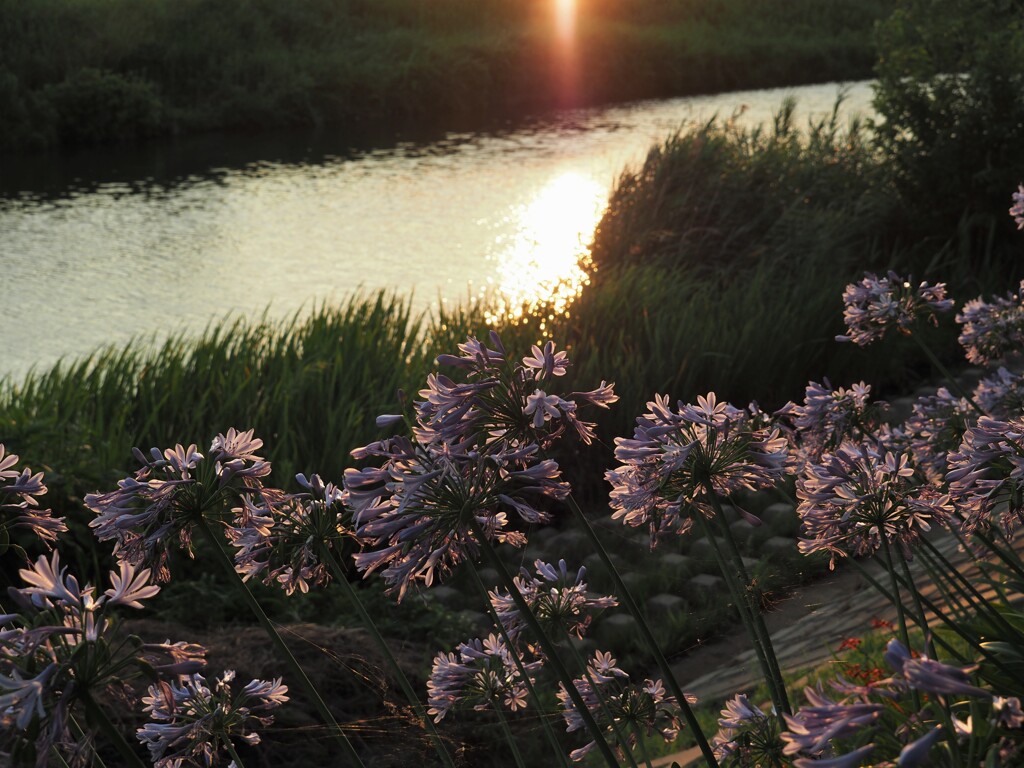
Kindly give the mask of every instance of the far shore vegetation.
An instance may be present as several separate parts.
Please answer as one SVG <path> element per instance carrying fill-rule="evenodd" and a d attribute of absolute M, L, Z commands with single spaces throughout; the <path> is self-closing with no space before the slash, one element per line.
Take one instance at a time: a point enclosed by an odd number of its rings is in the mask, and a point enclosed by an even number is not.
<path fill-rule="evenodd" d="M 552 0 L 149 0 L 0 0 L 0 150 L 69 146 L 225 130 L 375 126 L 385 129 L 427 123 L 438 126 L 516 116 L 550 108 L 869 77 L 876 58 L 872 34 L 875 24 L 893 10 L 894 0 L 760 2 L 751 0 L 581 0 L 571 49 L 560 42 Z"/>

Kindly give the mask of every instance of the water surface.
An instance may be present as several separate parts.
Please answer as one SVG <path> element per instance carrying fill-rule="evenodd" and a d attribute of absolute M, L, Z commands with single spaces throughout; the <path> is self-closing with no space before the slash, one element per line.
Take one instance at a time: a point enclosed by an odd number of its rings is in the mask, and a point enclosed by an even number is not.
<path fill-rule="evenodd" d="M 359 290 L 391 289 L 411 297 L 417 310 L 491 293 L 512 313 L 539 296 L 559 295 L 567 303 L 583 283 L 582 261 L 616 176 L 627 166 L 641 162 L 650 146 L 688 122 L 719 116 L 750 124 L 768 120 L 788 95 L 797 98 L 798 123 L 830 113 L 841 86 L 829 84 L 634 103 L 562 113 L 510 128 L 451 133 L 428 140 L 390 140 L 371 148 L 339 137 L 296 134 L 255 137 L 213 137 L 139 149 L 103 149 L 72 155 L 0 160 L 0 260 L 5 327 L 0 339 L 0 374 L 15 374 L 139 335 L 161 337 L 177 331 L 197 331 L 225 315 L 285 317 L 324 301 L 337 302 Z M 845 86 L 844 115 L 870 113 L 870 84 Z"/>

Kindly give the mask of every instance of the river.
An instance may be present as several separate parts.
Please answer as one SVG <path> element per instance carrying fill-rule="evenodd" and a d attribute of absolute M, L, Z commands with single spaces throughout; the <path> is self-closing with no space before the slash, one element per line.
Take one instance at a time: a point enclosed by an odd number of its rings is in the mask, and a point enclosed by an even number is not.
<path fill-rule="evenodd" d="M 559 295 L 567 302 L 582 285 L 580 265 L 618 173 L 642 161 L 649 148 L 685 124 L 717 115 L 751 125 L 769 119 L 788 95 L 797 99 L 798 125 L 831 112 L 841 86 L 828 84 L 643 102 L 567 112 L 481 132 L 452 132 L 440 137 L 393 139 L 375 145 L 329 136 L 290 135 L 210 137 L 137 148 L 101 148 L 73 154 L 0 159 L 0 266 L 3 270 L 4 329 L 0 335 L 0 373 L 19 378 L 30 370 L 140 336 L 160 339 L 171 333 L 201 331 L 209 322 L 229 316 L 282 318 L 324 302 L 338 302 L 358 291 L 389 289 L 410 297 L 417 310 L 487 295 L 504 311 L 514 312 L 539 296 Z M 870 115 L 870 82 L 844 85 L 843 115 Z"/>

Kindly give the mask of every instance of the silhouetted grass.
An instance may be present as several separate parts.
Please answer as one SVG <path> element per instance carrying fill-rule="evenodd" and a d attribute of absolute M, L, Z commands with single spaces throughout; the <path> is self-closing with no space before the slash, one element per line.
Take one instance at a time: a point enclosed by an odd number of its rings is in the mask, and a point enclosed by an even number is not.
<path fill-rule="evenodd" d="M 557 44 L 552 0 L 236 0 L 32 0 L 0 0 L 0 147 L 53 146 L 207 130 L 364 123 L 392 125 L 432 122 L 436 125 L 564 105 L 865 77 L 875 60 L 870 30 L 892 8 L 891 0 L 839 4 L 830 0 L 766 3 L 749 0 L 685 0 L 658 3 L 616 0 L 581 1 L 575 48 L 578 82 L 570 94 L 562 86 L 563 59 Z"/>

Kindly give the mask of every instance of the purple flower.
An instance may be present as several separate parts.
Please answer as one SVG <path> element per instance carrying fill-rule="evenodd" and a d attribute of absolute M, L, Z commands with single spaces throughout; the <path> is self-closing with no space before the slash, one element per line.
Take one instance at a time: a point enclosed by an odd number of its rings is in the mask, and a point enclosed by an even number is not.
<path fill-rule="evenodd" d="M 1012 216 L 1019 229 L 1024 229 L 1024 185 L 1019 185 L 1017 191 L 1012 193 L 1013 204 L 1009 210 L 1009 215 Z"/>
<path fill-rule="evenodd" d="M 806 386 L 804 403 L 800 405 L 789 403 L 774 415 L 782 421 L 791 423 L 790 436 L 793 444 L 791 466 L 798 471 L 802 471 L 808 463 L 818 462 L 824 452 L 834 450 L 846 440 L 860 441 L 878 432 L 879 413 L 885 406 L 885 402 L 869 403 L 871 386 L 862 381 L 853 385 L 848 389 L 841 387 L 834 389 L 826 377 L 822 383 L 812 381 Z"/>
<path fill-rule="evenodd" d="M 68 530 L 62 518 L 54 517 L 51 510 L 38 508 L 38 498 L 47 493 L 42 473 L 32 473 L 29 468 L 17 469 L 18 455 L 6 453 L 4 444 L 0 443 L 0 534 L 9 539 L 9 529 L 22 528 L 30 530 L 48 546 L 54 542 L 59 534 Z M 6 549 L 6 545 L 0 545 L 0 555 Z"/>
<path fill-rule="evenodd" d="M 119 571 L 110 573 L 111 587 L 98 596 L 96 587 L 83 585 L 61 565 L 59 553 L 55 551 L 49 558 L 42 556 L 20 572 L 24 586 L 7 591 L 16 611 L 0 617 L 0 718 L 8 727 L 0 729 L 0 752 L 31 750 L 45 759 L 52 749 L 79 756 L 83 764 L 91 760 L 91 740 L 77 740 L 68 729 L 73 708 L 87 695 L 102 693 L 111 687 L 124 685 L 141 674 L 172 677 L 186 670 L 201 669 L 203 650 L 197 646 L 184 644 L 146 645 L 118 630 L 116 607 L 139 608 L 159 591 L 159 587 L 149 584 L 150 570 L 137 571 L 131 564 L 121 563 Z"/>
<path fill-rule="evenodd" d="M 564 633 L 582 637 L 591 621 L 593 612 L 616 606 L 619 602 L 612 596 L 595 597 L 588 595 L 584 577 L 587 569 L 581 567 L 576 574 L 570 574 L 564 560 L 559 561 L 557 568 L 540 560 L 535 560 L 536 578 L 524 568 L 514 580 L 517 588 L 538 621 L 555 629 L 554 637 L 559 637 Z M 496 590 L 490 593 L 490 600 L 501 624 L 513 641 L 520 637 L 527 626 L 510 594 Z"/>
<path fill-rule="evenodd" d="M 636 744 L 636 730 L 650 734 L 657 732 L 668 742 L 675 740 L 681 727 L 681 710 L 675 697 L 666 694 L 662 681 L 647 679 L 642 685 L 629 682 L 629 675 L 616 666 L 616 661 L 610 654 L 598 651 L 588 665 L 588 671 L 596 686 L 592 686 L 586 676 L 575 679 L 573 683 L 593 718 L 607 733 L 605 737 L 622 752 L 629 750 Z M 585 728 L 583 718 L 564 686 L 560 683 L 557 694 L 569 733 Z M 570 758 L 575 761 L 581 760 L 597 746 L 594 740 L 570 753 Z M 696 703 L 696 697 L 686 695 L 688 703 Z M 626 743 L 617 743 L 617 736 L 625 737 Z"/>
<path fill-rule="evenodd" d="M 1012 372 L 1001 366 L 996 373 L 980 380 L 974 393 L 975 400 L 986 414 L 997 419 L 1008 419 L 1024 413 L 1024 377 Z"/>
<path fill-rule="evenodd" d="M 896 639 L 891 639 L 888 644 L 884 658 L 886 662 L 910 688 L 924 693 L 945 695 L 952 694 L 992 699 L 991 693 L 970 684 L 970 674 L 977 670 L 979 666 L 959 667 L 947 665 L 923 656 L 914 657 L 904 645 Z"/>
<path fill-rule="evenodd" d="M 932 485 L 940 486 L 945 479 L 947 454 L 958 447 L 969 424 L 973 423 L 975 413 L 969 402 L 965 398 L 954 397 L 946 388 L 939 388 L 935 395 L 920 397 L 914 405 L 911 416 L 906 422 L 904 435 L 917 466 Z"/>
<path fill-rule="evenodd" d="M 233 695 L 230 686 L 235 672 L 228 670 L 209 688 L 203 675 L 195 674 L 183 679 L 179 684 L 167 683 L 150 686 L 143 702 L 151 721 L 137 731 L 137 739 L 147 747 L 156 768 L 173 768 L 187 761 L 209 766 L 229 755 L 232 742 L 235 738 L 251 747 L 259 743 L 261 737 L 253 728 L 257 726 L 265 727 L 273 723 L 273 716 L 266 713 L 287 701 L 287 688 L 279 678 L 273 681 L 251 680 L 238 695 Z"/>
<path fill-rule="evenodd" d="M 950 499 L 911 481 L 914 473 L 908 455 L 881 454 L 865 445 L 845 443 L 833 453 L 824 455 L 821 464 L 811 464 L 797 481 L 798 510 L 804 535 L 799 544 L 801 552 L 829 551 L 833 568 L 836 556 L 870 554 L 882 546 L 882 538 L 901 547 L 905 557 L 912 557 L 910 549 L 922 532 L 930 530 L 930 519 L 946 520 Z"/>
<path fill-rule="evenodd" d="M 697 406 L 678 404 L 676 412 L 670 409 L 667 396 L 657 396 L 648 405 L 648 412 L 638 418 L 633 438 L 616 438 L 615 458 L 622 464 L 604 475 L 612 485 L 611 502 L 614 518 L 634 527 L 647 525 L 654 540 L 667 530 L 685 534 L 694 523 L 687 513 L 691 510 L 710 516 L 713 512 L 706 495 L 709 491 L 726 496 L 738 491 L 770 487 L 783 475 L 787 454 L 786 442 L 777 431 L 755 426 L 747 412 L 717 401 L 714 392 L 699 398 Z"/>
<path fill-rule="evenodd" d="M 136 448 L 133 453 L 142 466 L 133 477 L 123 478 L 113 492 L 87 494 L 85 505 L 99 516 L 89 523 L 100 541 L 114 540 L 117 557 L 134 565 L 146 565 L 154 569 L 159 581 L 169 581 L 168 554 L 175 541 L 192 556 L 192 526 L 206 515 L 219 515 L 234 497 L 264 492 L 261 481 L 270 471 L 270 465 L 254 453 L 262 446 L 262 440 L 252 438 L 252 430 L 240 432 L 232 428 L 225 434 L 217 435 L 212 442 L 209 460 L 192 444 L 185 448 L 180 444 L 164 451 L 152 447 L 149 457 Z"/>
<path fill-rule="evenodd" d="M 766 714 L 743 694 L 738 694 L 727 702 L 718 721 L 719 729 L 711 742 L 716 757 L 721 765 L 734 766 L 772 765 L 778 763 L 777 757 L 782 747 L 779 736 L 777 719 Z"/>
<path fill-rule="evenodd" d="M 976 364 L 988 364 L 1020 349 L 1024 338 L 1024 282 L 1015 294 L 1008 294 L 1004 297 L 995 297 L 990 304 L 980 298 L 967 302 L 955 321 L 963 326 L 959 339 L 969 361 Z"/>
<path fill-rule="evenodd" d="M 390 588 L 401 599 L 412 583 L 429 585 L 467 558 L 476 558 L 479 547 L 477 528 L 486 539 L 522 546 L 525 536 L 510 526 L 515 517 L 530 525 L 550 519 L 541 505 L 546 499 L 563 500 L 570 491 L 555 461 L 543 457 L 543 452 L 566 432 L 573 432 L 587 444 L 594 438 L 593 425 L 578 418 L 579 403 L 606 407 L 617 399 L 612 386 L 603 382 L 597 390 L 561 396 L 537 388 L 540 378 L 562 376 L 568 363 L 564 352 L 556 352 L 551 341 L 518 364 L 512 363 L 498 336 L 492 332 L 489 347 L 472 338 L 458 347 L 462 355 L 441 355 L 437 362 L 462 369 L 467 381 L 456 381 L 440 374 L 431 374 L 415 405 L 413 440 L 400 435 L 353 450 L 355 459 L 378 459 L 380 466 L 347 470 L 344 477 L 345 503 L 351 509 L 354 533 L 364 550 L 355 556 L 357 568 L 367 574 L 379 568 Z"/>
<path fill-rule="evenodd" d="M 527 686 L 511 654 L 515 652 L 507 647 L 503 640 L 494 633 L 483 640 L 476 639 L 460 644 L 454 653 L 440 653 L 435 657 L 428 685 L 428 714 L 434 715 L 435 722 L 439 722 L 459 703 L 470 704 L 474 710 L 480 711 L 504 705 L 513 711 L 526 707 Z M 523 663 L 523 668 L 530 674 L 541 667 L 540 661 Z"/>
<path fill-rule="evenodd" d="M 788 729 L 780 735 L 785 745 L 783 752 L 787 755 L 806 754 L 817 755 L 830 750 L 834 740 L 847 738 L 856 734 L 866 727 L 876 724 L 884 711 L 884 705 L 864 702 L 848 703 L 837 703 L 824 696 L 821 692 L 808 687 L 804 693 L 810 705 L 802 707 L 793 715 L 784 715 Z M 808 762 L 807 765 L 821 765 L 821 762 Z"/>
<path fill-rule="evenodd" d="M 962 515 L 961 526 L 965 533 L 971 533 L 981 524 L 1000 527 L 1008 533 L 1014 530 L 1024 519 L 1024 417 L 1003 422 L 983 415 L 973 427 L 968 428 L 958 451 L 949 454 L 947 480 L 951 497 L 956 508 Z"/>
<path fill-rule="evenodd" d="M 330 569 L 321 559 L 321 545 L 339 553 L 344 538 L 353 535 L 341 522 L 343 492 L 333 484 L 326 483 L 316 474 L 307 480 L 301 473 L 296 479 L 308 491 L 294 495 L 271 489 L 262 489 L 260 493 L 242 497 L 242 507 L 234 508 L 235 524 L 226 528 L 226 535 L 235 547 L 236 570 L 247 579 L 258 577 L 266 584 L 278 584 L 290 595 L 297 590 L 305 594 L 311 585 L 324 585 L 330 581 Z"/>
<path fill-rule="evenodd" d="M 844 291 L 844 318 L 849 334 L 835 337 L 837 341 L 851 341 L 862 346 L 882 338 L 890 326 L 905 334 L 910 334 L 913 325 L 919 317 L 927 317 L 936 324 L 935 313 L 948 311 L 953 308 L 953 301 L 946 298 L 945 284 L 939 283 L 932 286 L 923 281 L 915 290 L 910 281 L 890 271 L 886 277 L 880 278 L 872 273 L 866 273 L 860 283 L 849 284 Z"/>

